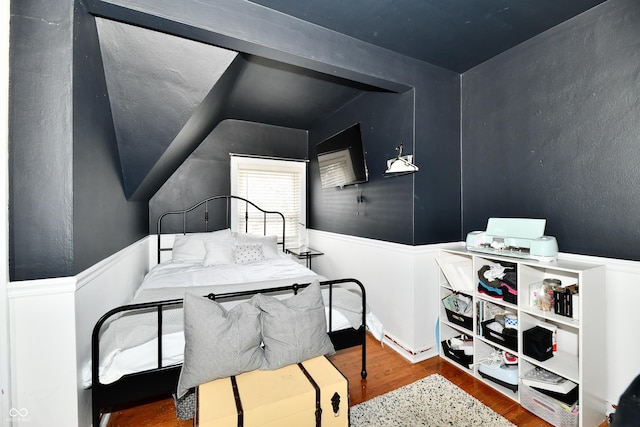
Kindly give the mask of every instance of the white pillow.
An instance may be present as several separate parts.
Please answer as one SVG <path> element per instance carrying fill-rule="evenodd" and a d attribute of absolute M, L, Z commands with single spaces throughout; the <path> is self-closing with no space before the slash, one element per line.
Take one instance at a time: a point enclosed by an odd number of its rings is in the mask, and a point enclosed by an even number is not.
<path fill-rule="evenodd" d="M 206 250 L 206 254 L 203 263 L 204 267 L 233 264 L 234 263 L 233 254 L 233 250 L 235 242 L 234 238 L 227 238 L 222 238 L 205 240 L 204 245 Z"/>
<path fill-rule="evenodd" d="M 195 233 L 180 235 L 176 235 L 172 249 L 172 260 L 182 262 L 203 262 L 206 255 L 206 249 L 204 243 L 205 240 L 227 237 L 231 238 L 231 233 L 230 228 L 216 231 L 204 233 Z"/>
<path fill-rule="evenodd" d="M 278 250 L 277 241 L 277 236 L 275 235 L 264 236 L 251 234 L 242 234 L 238 233 L 236 235 L 239 243 L 244 244 L 248 244 L 252 243 L 257 244 L 262 244 L 262 247 L 265 259 L 279 258 L 281 255 Z"/>
<path fill-rule="evenodd" d="M 236 244 L 233 248 L 233 259 L 236 264 L 246 264 L 261 261 L 265 259 L 263 248 L 262 244 L 258 243 L 248 243 L 246 244 Z"/>

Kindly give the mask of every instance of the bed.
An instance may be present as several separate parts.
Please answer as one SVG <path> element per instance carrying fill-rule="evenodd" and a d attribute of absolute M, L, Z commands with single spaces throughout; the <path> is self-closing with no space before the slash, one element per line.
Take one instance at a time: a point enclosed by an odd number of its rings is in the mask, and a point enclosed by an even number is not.
<path fill-rule="evenodd" d="M 257 293 L 274 295 L 278 298 L 288 298 L 314 281 L 319 281 L 326 308 L 327 331 L 336 350 L 354 346 L 362 346 L 362 379 L 367 377 L 365 336 L 368 329 L 378 338 L 382 337 L 382 326 L 366 306 L 366 292 L 362 283 L 355 279 L 326 280 L 285 254 L 286 226 L 282 213 L 263 210 L 248 200 L 234 196 L 215 196 L 206 199 L 187 209 L 163 213 L 158 220 L 157 264 L 149 271 L 130 304 L 110 310 L 95 325 L 92 336 L 92 358 L 85 371 L 84 385 L 92 388 L 93 424 L 98 425 L 101 409 L 133 402 L 143 399 L 174 393 L 181 368 L 184 346 L 182 305 L 185 293 L 208 296 L 229 308 Z M 233 203 L 241 204 L 244 233 L 232 232 L 229 227 L 230 217 L 237 214 Z M 189 217 L 192 212 L 203 218 L 204 225 L 199 229 Z M 223 205 L 224 218 L 222 222 L 216 203 Z M 283 237 L 276 238 L 274 232 Z"/>

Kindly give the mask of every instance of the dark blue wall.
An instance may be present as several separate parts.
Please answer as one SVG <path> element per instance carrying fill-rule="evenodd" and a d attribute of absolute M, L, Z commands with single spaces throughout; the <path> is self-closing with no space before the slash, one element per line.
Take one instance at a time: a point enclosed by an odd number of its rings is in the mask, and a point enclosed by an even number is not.
<path fill-rule="evenodd" d="M 410 244 L 422 244 L 459 240 L 470 230 L 483 229 L 489 216 L 547 217 L 547 233 L 558 237 L 561 251 L 640 260 L 637 244 L 640 234 L 636 212 L 640 211 L 638 128 L 640 121 L 640 52 L 637 48 L 640 14 L 635 0 L 612 0 L 462 75 L 462 85 L 458 74 L 363 44 L 280 15 L 269 30 L 255 24 L 264 20 L 267 11 L 247 2 L 156 4 L 146 6 L 161 8 L 194 10 L 182 23 L 160 20 L 173 34 L 187 31 L 195 38 L 386 89 L 379 92 L 368 92 L 331 116 L 318 121 L 309 131 L 309 146 L 358 120 L 363 122 L 371 182 L 360 186 L 328 191 L 319 189 L 312 163 L 310 226 L 324 230 Z M 11 1 L 10 102 L 10 280 L 71 276 L 146 235 L 151 221 L 145 201 L 126 202 L 120 177 L 93 18 L 80 8 L 74 16 L 74 2 Z M 402 141 L 406 152 L 415 155 L 420 171 L 411 176 L 386 179 L 379 177 L 386 161 Z M 124 16 L 130 13 L 152 25 L 155 21 L 148 16 L 126 10 L 127 0 L 118 1 L 126 6 L 112 6 Z M 219 153 L 228 157 L 229 148 Z"/>
<path fill-rule="evenodd" d="M 640 65 L 640 6 L 636 0 L 618 0 L 607 2 L 554 29 L 479 66 L 463 75 L 462 127 L 464 232 L 485 229 L 488 216 L 538 217 L 547 219 L 547 234 L 557 237 L 561 251 L 575 253 L 640 260 Z"/>
<path fill-rule="evenodd" d="M 9 154 L 10 176 L 9 188 L 10 200 L 10 280 L 20 280 L 72 276 L 134 242 L 147 234 L 148 203 L 126 202 L 123 191 L 112 123 L 93 17 L 81 8 L 74 12 L 74 2 L 11 1 L 10 98 L 10 149 Z"/>
<path fill-rule="evenodd" d="M 342 109 L 315 126 L 310 132 L 309 140 L 310 152 L 309 174 L 310 178 L 310 203 L 308 227 L 319 230 L 409 244 L 413 244 L 413 180 L 411 176 L 384 178 L 383 173 L 386 167 L 386 158 L 395 157 L 395 147 L 405 140 L 410 153 L 412 139 L 414 94 L 412 90 L 403 94 L 370 92 L 364 94 Z M 369 176 L 368 182 L 344 187 L 322 188 L 319 178 L 319 169 L 316 154 L 316 145 L 325 139 L 359 121 Z"/>
<path fill-rule="evenodd" d="M 460 89 L 459 76 L 426 66 L 424 71 L 416 81 L 416 89 L 401 93 L 368 92 L 315 126 L 310 132 L 310 228 L 338 233 L 406 244 L 425 244 L 460 240 L 460 182 L 459 167 L 460 155 L 459 110 Z M 356 122 L 360 122 L 369 175 L 368 183 L 336 188 L 322 188 L 319 181 L 319 170 L 315 153 L 315 144 Z M 397 156 L 396 147 L 403 143 L 404 154 L 414 154 L 414 161 L 420 169 L 416 174 L 396 177 L 383 177 L 387 159 Z"/>
<path fill-rule="evenodd" d="M 414 177 L 402 177 L 374 186 L 367 184 L 360 187 L 370 194 L 372 204 L 368 204 L 372 217 L 360 217 L 349 221 L 336 220 L 342 211 L 353 210 L 353 197 L 339 195 L 329 203 L 318 200 L 311 187 L 310 226 L 332 231 L 411 244 L 457 240 L 461 238 L 460 165 L 460 80 L 459 74 L 344 36 L 247 2 L 228 0 L 209 2 L 186 0 L 179 2 L 147 2 L 142 4 L 133 0 L 111 0 L 108 4 L 97 0 L 89 0 L 92 10 L 125 21 L 287 64 L 381 89 L 366 94 L 376 101 L 370 104 L 362 102 L 358 111 L 346 106 L 324 123 L 322 114 L 307 129 L 317 129 L 319 133 L 341 130 L 331 122 L 345 122 L 347 126 L 357 121 L 368 121 L 381 131 L 406 126 L 401 134 L 395 131 L 388 141 L 382 133 L 375 138 L 382 141 L 379 147 L 376 141 L 368 143 L 368 163 L 382 169 L 387 159 L 395 156 L 395 146 L 404 143 L 405 154 L 415 154 L 417 163 L 424 166 Z M 392 120 L 393 116 L 377 97 L 410 92 L 413 100 L 399 123 Z M 283 92 L 291 91 L 284 83 Z M 169 23 L 172 16 L 180 18 Z M 383 228 L 377 220 L 385 222 Z"/>
<path fill-rule="evenodd" d="M 450 108 L 459 102 L 458 74 L 357 41 L 246 2 L 221 1 L 209 4 L 193 1 L 145 4 L 124 0 L 105 3 L 95 0 L 46 3 L 34 0 L 12 1 L 10 132 L 10 234 L 11 280 L 17 280 L 74 275 L 135 241 L 148 232 L 150 219 L 145 204 L 152 195 L 146 192 L 155 185 L 144 185 L 145 191 L 129 202 L 124 195 L 122 169 L 116 157 L 115 137 L 93 17 L 81 7 L 86 4 L 98 14 L 266 58 L 355 82 L 343 94 L 353 93 L 353 88 L 376 87 L 382 90 L 367 95 L 372 102 L 344 116 L 369 121 L 368 135 L 383 142 L 370 146 L 368 160 L 377 180 L 387 158 L 393 157 L 395 147 L 402 141 L 407 152 L 416 154 L 418 164 L 425 164 L 423 177 L 430 180 L 446 161 L 453 170 L 459 170 L 459 139 L 457 110 Z M 347 224 L 323 225 L 329 230 L 406 243 L 458 239 L 459 209 L 458 175 L 439 176 L 444 186 L 417 188 L 414 183 L 423 178 L 403 177 L 379 182 L 364 194 L 365 205 L 371 212 Z M 311 205 L 310 214 L 328 217 L 335 215 L 322 205 Z M 402 101 L 397 112 L 384 105 L 394 92 Z M 431 203 L 446 191 L 446 203 Z M 385 230 L 377 221 L 396 224 Z M 432 170 L 427 163 L 439 165 Z M 181 16 L 172 22 L 171 16 Z"/>
<path fill-rule="evenodd" d="M 128 201 L 125 197 L 115 135 L 96 30 L 95 19 L 80 8 L 75 15 L 73 77 L 73 236 L 74 275 L 92 265 L 147 235 L 148 201 Z"/>
<path fill-rule="evenodd" d="M 425 69 L 421 72 L 415 88 L 415 147 L 416 162 L 420 169 L 414 176 L 414 244 L 425 244 L 457 241 L 462 238 L 461 229 L 461 177 L 460 173 L 461 151 L 460 112 L 461 87 L 459 75 L 446 72 L 435 67 Z"/>
<path fill-rule="evenodd" d="M 73 37 L 72 14 L 73 5 L 67 2 L 11 1 L 10 49 L 9 152 L 9 240 L 10 275 L 12 280 L 66 276 L 73 273 L 73 259 L 72 112 L 71 65 L 73 61 L 72 41 Z"/>
<path fill-rule="evenodd" d="M 161 213 L 172 210 L 185 209 L 210 196 L 230 194 L 230 153 L 239 154 L 246 154 L 294 159 L 307 159 L 307 131 L 236 120 L 223 120 L 202 143 L 164 184 L 160 190 L 149 201 L 149 234 L 157 233 L 157 220 Z M 223 228 L 227 221 L 222 214 L 217 216 L 212 212 L 209 218 L 211 229 Z M 172 224 L 170 219 L 163 222 L 163 232 L 182 232 L 182 223 Z M 187 224 L 189 231 L 205 231 L 200 228 L 203 223 Z"/>

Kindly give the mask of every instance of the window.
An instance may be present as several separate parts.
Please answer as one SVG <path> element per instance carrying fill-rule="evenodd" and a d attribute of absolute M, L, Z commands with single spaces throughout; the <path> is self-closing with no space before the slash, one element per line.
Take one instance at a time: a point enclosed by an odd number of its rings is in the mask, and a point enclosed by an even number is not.
<path fill-rule="evenodd" d="M 284 215 L 285 221 L 286 247 L 298 246 L 301 224 L 305 224 L 306 214 L 306 162 L 293 160 L 278 160 L 231 155 L 231 194 L 250 200 L 262 209 L 278 211 Z M 232 209 L 232 229 L 237 230 L 244 230 L 246 207 L 241 203 L 235 203 Z M 249 220 L 250 227 L 247 232 L 258 234 L 263 234 L 261 214 L 253 209 L 249 209 L 249 214 L 253 216 L 260 215 L 260 219 L 255 221 Z M 267 224 L 267 234 L 271 235 L 276 234 L 282 240 L 282 230 L 280 221 L 276 219 L 272 222 Z"/>

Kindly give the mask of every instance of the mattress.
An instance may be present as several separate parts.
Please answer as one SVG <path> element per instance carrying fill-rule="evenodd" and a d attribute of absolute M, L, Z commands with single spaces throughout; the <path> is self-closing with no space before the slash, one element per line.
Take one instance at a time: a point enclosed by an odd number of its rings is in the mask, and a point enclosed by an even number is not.
<path fill-rule="evenodd" d="M 283 257 L 245 264 L 234 264 L 204 267 L 202 263 L 190 263 L 170 261 L 156 265 L 145 277 L 135 295 L 131 304 L 184 298 L 185 293 L 200 295 L 217 294 L 240 291 L 265 289 L 326 279 L 289 257 Z M 157 368 L 157 313 L 149 312 L 132 314 L 123 313 L 103 327 L 100 339 L 100 359 L 99 374 L 101 383 L 110 384 L 127 374 Z M 362 322 L 362 302 L 360 294 L 356 290 L 335 286 L 332 295 L 331 331 L 349 328 L 359 328 Z M 182 307 L 163 310 L 163 366 L 171 366 L 182 362 L 184 348 L 183 317 Z M 366 320 L 368 329 L 378 340 L 382 340 L 383 330 L 381 322 L 367 309 Z M 91 384 L 91 360 L 83 368 L 83 385 L 88 388 Z M 327 324 L 329 322 L 329 289 L 322 289 L 326 307 Z M 238 300 L 222 303 L 228 309 L 242 301 Z M 276 297 L 289 298 L 290 293 Z"/>

